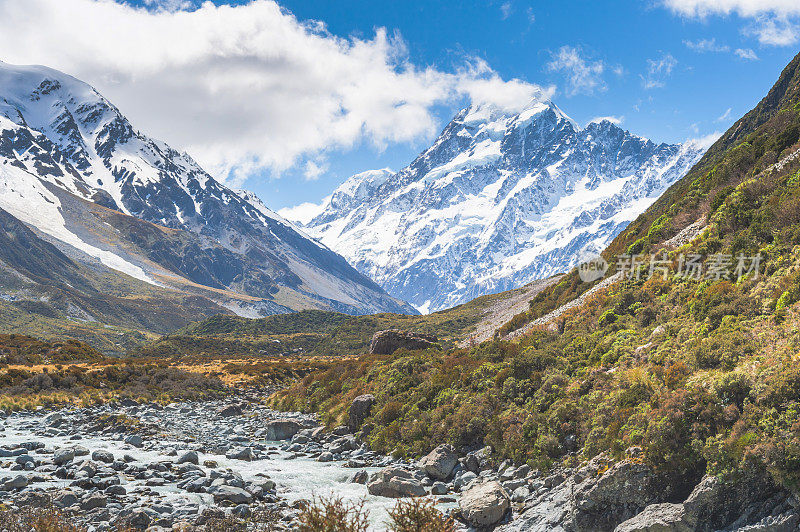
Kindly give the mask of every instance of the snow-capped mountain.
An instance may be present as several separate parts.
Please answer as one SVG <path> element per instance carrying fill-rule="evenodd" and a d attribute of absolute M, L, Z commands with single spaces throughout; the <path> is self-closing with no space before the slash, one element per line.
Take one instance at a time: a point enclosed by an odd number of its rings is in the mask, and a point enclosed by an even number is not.
<path fill-rule="evenodd" d="M 464 108 L 446 127 L 433 145 L 397 174 L 384 169 L 352 176 L 324 201 L 306 229 L 325 244 L 344 255 L 358 270 L 374 279 L 390 293 L 428 312 L 449 307 L 483 294 L 510 289 L 570 268 L 582 250 L 601 250 L 668 187 L 690 169 L 703 153 L 705 148 L 692 142 L 681 145 L 657 144 L 623 130 L 609 120 L 594 121 L 582 129 L 549 100 L 533 100 L 520 112 L 509 113 L 489 105 Z"/>
<path fill-rule="evenodd" d="M 414 310 L 408 305 L 387 295 L 380 287 L 350 266 L 345 259 L 276 214 L 250 193 L 231 190 L 211 177 L 191 157 L 137 131 L 119 110 L 88 84 L 57 71 L 39 66 L 14 66 L 0 62 L 0 207 L 70 252 L 154 285 L 170 285 L 177 275 L 183 284 L 193 283 L 219 291 L 224 301 L 229 291 L 245 296 L 252 313 L 266 313 L 304 308 L 327 308 L 353 313 Z M 86 201 L 159 226 L 162 230 L 150 231 L 130 221 L 95 213 Z M 115 233 L 98 222 L 98 217 L 116 220 Z"/>

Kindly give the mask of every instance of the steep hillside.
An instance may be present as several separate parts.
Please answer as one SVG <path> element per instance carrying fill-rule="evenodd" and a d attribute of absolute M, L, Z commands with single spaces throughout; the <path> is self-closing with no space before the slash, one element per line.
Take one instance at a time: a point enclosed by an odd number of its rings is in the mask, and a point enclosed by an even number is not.
<path fill-rule="evenodd" d="M 347 361 L 309 377 L 275 397 L 276 406 L 319 411 L 331 425 L 342 421 L 353 398 L 369 392 L 378 399 L 365 425 L 365 436 L 375 449 L 416 456 L 445 441 L 464 451 L 491 445 L 495 456 L 546 468 L 559 464 L 576 466 L 601 453 L 621 459 L 629 447 L 641 447 L 640 461 L 661 475 L 664 491 L 655 502 L 681 502 L 706 473 L 731 486 L 761 472 L 796 494 L 800 491 L 800 375 L 796 358 L 800 341 L 800 216 L 800 54 L 786 68 L 766 98 L 722 136 L 697 165 L 613 242 L 603 255 L 620 276 L 550 322 L 533 327 L 514 341 L 496 339 L 471 348 L 435 350 Z M 508 332 L 565 305 L 601 281 L 583 282 L 575 270 L 532 299 L 529 311 L 511 321 Z M 617 254 L 639 255 L 646 262 L 654 251 L 666 254 L 651 275 L 648 263 L 629 269 L 617 261 Z M 702 268 L 698 276 L 686 274 L 690 255 L 699 255 Z M 743 527 L 751 516 L 735 516 Z"/>
<path fill-rule="evenodd" d="M 592 122 L 582 129 L 550 101 L 535 99 L 519 113 L 487 106 L 465 108 L 448 124 L 434 144 L 407 167 L 396 174 L 386 169 L 359 174 L 346 181 L 323 203 L 320 213 L 306 225 L 308 230 L 393 294 L 425 310 L 438 310 L 464 302 L 480 295 L 508 290 L 567 270 L 574 265 L 583 251 L 599 252 L 650 204 L 693 165 L 703 153 L 703 147 L 691 142 L 683 145 L 658 144 L 629 133 L 608 120 Z"/>
<path fill-rule="evenodd" d="M 95 263 L 153 285 L 167 285 L 181 290 L 192 283 L 223 294 L 210 300 L 241 314 L 255 316 L 308 308 L 328 309 L 354 314 L 382 311 L 415 312 L 413 308 L 386 295 L 381 288 L 351 267 L 343 258 L 274 213 L 250 193 L 231 191 L 208 174 L 188 156 L 136 130 L 118 109 L 88 85 L 65 74 L 45 67 L 13 66 L 0 62 L 0 207 L 37 231 L 74 259 L 86 263 Z"/>

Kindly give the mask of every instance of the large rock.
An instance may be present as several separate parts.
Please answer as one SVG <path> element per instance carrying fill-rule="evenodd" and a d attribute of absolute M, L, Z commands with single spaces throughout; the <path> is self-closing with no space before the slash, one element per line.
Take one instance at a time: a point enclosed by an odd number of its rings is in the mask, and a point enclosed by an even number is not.
<path fill-rule="evenodd" d="M 430 477 L 439 480 L 447 480 L 458 462 L 458 458 L 452 446 L 445 444 L 437 447 L 423 458 L 419 462 L 420 468 L 424 470 Z"/>
<path fill-rule="evenodd" d="M 395 498 L 404 497 L 420 497 L 426 495 L 426 491 L 422 484 L 416 480 L 408 470 L 398 467 L 390 467 L 374 474 L 367 485 L 368 491 L 372 495 Z"/>
<path fill-rule="evenodd" d="M 354 431 L 358 429 L 366 418 L 370 415 L 372 407 L 377 399 L 371 394 L 365 394 L 357 397 L 353 400 L 349 409 L 349 428 Z"/>
<path fill-rule="evenodd" d="M 197 465 L 199 464 L 198 452 L 189 450 L 191 451 L 187 451 L 179 456 L 176 463 L 180 465 L 186 463 Z"/>
<path fill-rule="evenodd" d="M 227 501 L 236 504 L 248 504 L 252 502 L 252 495 L 243 489 L 223 484 L 209 488 L 208 491 L 213 497 L 215 502 Z"/>
<path fill-rule="evenodd" d="M 500 522 L 510 505 L 509 496 L 503 487 L 495 481 L 481 483 L 474 484 L 468 490 L 464 492 L 459 500 L 459 505 L 462 517 L 475 527 L 490 527 Z"/>
<path fill-rule="evenodd" d="M 114 463 L 114 457 L 112 453 L 108 451 L 104 450 L 97 450 L 92 453 L 92 460 L 105 463 Z"/>
<path fill-rule="evenodd" d="M 396 330 L 386 330 L 375 333 L 371 341 L 370 350 L 370 354 L 391 354 L 398 349 L 403 348 L 411 350 L 425 349 L 436 346 L 439 339 L 434 335 L 408 332 Z"/>
<path fill-rule="evenodd" d="M 240 405 L 230 405 L 219 410 L 218 413 L 221 417 L 227 417 L 238 416 L 242 415 L 243 411 Z"/>
<path fill-rule="evenodd" d="M 265 433 L 264 437 L 266 440 L 277 441 L 286 440 L 292 438 L 297 432 L 303 428 L 301 424 L 296 421 L 289 419 L 276 419 L 268 422 L 265 427 Z"/>
<path fill-rule="evenodd" d="M 74 449 L 70 448 L 66 448 L 64 449 L 60 449 L 55 451 L 53 455 L 53 462 L 57 465 L 62 465 L 67 463 L 71 461 L 75 458 L 76 454 Z"/>
<path fill-rule="evenodd" d="M 651 505 L 634 517 L 623 522 L 614 529 L 614 532 L 692 532 L 696 529 L 694 521 L 687 513 L 683 504 L 662 503 Z"/>

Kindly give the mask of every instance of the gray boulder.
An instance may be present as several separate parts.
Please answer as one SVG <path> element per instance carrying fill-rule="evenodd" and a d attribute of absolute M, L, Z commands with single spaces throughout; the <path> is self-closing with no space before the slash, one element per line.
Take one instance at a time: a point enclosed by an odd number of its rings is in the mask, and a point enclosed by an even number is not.
<path fill-rule="evenodd" d="M 189 463 L 190 464 L 198 465 L 199 463 L 198 453 L 194 451 L 187 451 L 179 456 L 176 463 L 179 464 Z"/>
<path fill-rule="evenodd" d="M 266 440 L 277 441 L 287 440 L 291 438 L 304 427 L 296 421 L 289 419 L 277 419 L 267 423 L 265 427 L 265 433 L 264 437 Z"/>
<path fill-rule="evenodd" d="M 64 449 L 60 449 L 55 451 L 53 455 L 53 462 L 57 465 L 62 465 L 67 463 L 71 461 L 75 458 L 76 454 L 74 449 L 70 448 L 66 448 Z"/>
<path fill-rule="evenodd" d="M 114 457 L 112 453 L 108 451 L 104 450 L 97 450 L 92 453 L 92 460 L 105 463 L 114 463 Z"/>
<path fill-rule="evenodd" d="M 354 431 L 358 429 L 366 418 L 370 415 L 372 407 L 377 399 L 371 394 L 364 394 L 355 398 L 352 402 L 348 412 L 350 429 Z"/>
<path fill-rule="evenodd" d="M 223 484 L 223 485 L 209 487 L 208 491 L 213 497 L 215 502 L 218 503 L 225 501 L 235 504 L 250 504 L 252 501 L 252 495 L 243 489 Z"/>
<path fill-rule="evenodd" d="M 463 493 L 458 503 L 462 517 L 473 526 L 479 528 L 492 526 L 500 522 L 510 506 L 509 496 L 503 487 L 496 481 L 485 482 L 473 484 L 468 490 Z"/>
<path fill-rule="evenodd" d="M 393 353 L 398 349 L 403 348 L 413 350 L 426 349 L 437 345 L 438 338 L 434 335 L 394 330 L 377 331 L 373 336 L 370 347 L 370 354 L 383 354 L 388 355 Z"/>
<path fill-rule="evenodd" d="M 458 458 L 452 446 L 445 444 L 437 447 L 426 456 L 420 460 L 419 465 L 431 478 L 438 480 L 447 480 L 458 462 Z"/>
<path fill-rule="evenodd" d="M 397 498 L 402 497 L 421 497 L 427 494 L 425 489 L 420 482 L 415 479 L 410 471 L 399 467 L 389 467 L 379 472 L 375 473 L 367 484 L 368 492 L 373 495 L 385 497 Z"/>

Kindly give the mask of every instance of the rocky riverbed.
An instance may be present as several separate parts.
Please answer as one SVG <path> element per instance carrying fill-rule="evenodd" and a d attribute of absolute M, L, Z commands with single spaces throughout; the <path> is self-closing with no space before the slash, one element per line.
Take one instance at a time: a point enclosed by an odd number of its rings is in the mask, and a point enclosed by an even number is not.
<path fill-rule="evenodd" d="M 301 502 L 334 495 L 350 502 L 362 502 L 369 513 L 371 530 L 384 530 L 388 511 L 399 497 L 431 496 L 440 510 L 456 517 L 458 530 L 622 532 L 713 530 L 780 532 L 800 529 L 797 499 L 756 473 L 734 485 L 706 476 L 688 496 L 677 497 L 673 486 L 645 465 L 637 449 L 630 449 L 625 460 L 613 461 L 602 454 L 579 468 L 555 469 L 547 474 L 508 462 L 493 466 L 488 447 L 460 455 L 449 445 L 441 445 L 417 462 L 400 461 L 372 452 L 351 432 L 361 425 L 375 399 L 368 396 L 357 397 L 350 411 L 350 425 L 325 432 L 313 415 L 274 412 L 260 403 L 258 397 L 238 396 L 225 401 L 163 405 L 124 402 L 86 408 L 14 413 L 0 419 L 0 500 L 12 509 L 47 504 L 51 502 L 92 531 L 115 530 L 120 524 L 143 530 L 191 530 L 215 519 L 230 518 L 245 521 L 267 513 L 280 529 L 293 530 Z"/>

